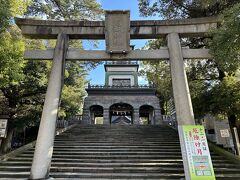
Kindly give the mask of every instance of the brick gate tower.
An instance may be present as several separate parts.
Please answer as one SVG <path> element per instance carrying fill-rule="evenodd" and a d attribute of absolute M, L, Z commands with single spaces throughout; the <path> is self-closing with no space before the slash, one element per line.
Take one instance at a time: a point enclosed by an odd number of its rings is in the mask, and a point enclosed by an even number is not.
<path fill-rule="evenodd" d="M 150 124 L 155 125 L 162 123 L 161 119 L 161 115 L 159 101 L 158 97 L 156 95 L 156 89 L 151 85 L 138 85 L 138 72 L 139 64 L 135 61 L 113 61 L 109 62 L 106 62 L 104 66 L 105 68 L 105 85 L 91 85 L 89 84 L 86 90 L 88 94 L 84 101 L 83 116 L 83 122 L 86 124 Z"/>

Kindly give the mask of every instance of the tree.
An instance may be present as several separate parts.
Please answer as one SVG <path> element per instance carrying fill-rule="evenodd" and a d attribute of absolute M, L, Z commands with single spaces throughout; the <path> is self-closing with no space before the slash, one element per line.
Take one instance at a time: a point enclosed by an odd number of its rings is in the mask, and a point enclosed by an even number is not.
<path fill-rule="evenodd" d="M 230 8 L 225 10 L 223 14 L 223 21 L 220 27 L 212 31 L 213 38 L 210 44 L 210 53 L 212 53 L 222 72 L 224 72 L 225 76 L 222 80 L 211 89 L 212 100 L 209 104 L 212 106 L 210 108 L 214 114 L 227 117 L 229 121 L 230 127 L 238 126 L 236 122 L 240 120 L 240 111 L 239 107 L 240 91 L 239 87 L 240 83 L 239 73 L 240 65 L 240 30 L 239 32 L 240 24 L 240 2 L 234 6 Z"/>
<path fill-rule="evenodd" d="M 4 31 L 9 25 L 11 23 L 11 19 L 16 16 L 18 15 L 22 15 L 25 11 L 27 7 L 30 3 L 30 0 L 0 0 L 0 32 Z"/>
<path fill-rule="evenodd" d="M 30 1 L 26 1 L 20 0 L 21 1 L 11 0 L 1 0 L 0 3 L 0 62 L 0 80 L 1 100 L 5 103 L 3 103 L 5 111 L 4 113 L 8 114 L 10 118 L 9 120 L 7 138 L 3 140 L 1 146 L 0 151 L 6 151 L 11 144 L 11 140 L 13 133 L 12 127 L 14 116 L 14 111 L 12 107 L 14 106 L 16 100 L 6 95 L 6 91 L 13 91 L 16 89 L 9 89 L 9 86 L 14 86 L 18 85 L 24 77 L 22 69 L 24 67 L 23 56 L 24 47 L 24 43 L 21 36 L 19 31 L 16 26 L 11 25 L 12 23 L 11 18 L 16 15 L 22 15 L 27 6 Z"/>
<path fill-rule="evenodd" d="M 186 18 L 203 17 L 213 15 L 218 15 L 223 13 L 223 22 L 219 27 L 211 32 L 213 39 L 199 38 L 195 38 L 183 39 L 181 43 L 192 48 L 210 47 L 210 50 L 214 58 L 213 60 L 189 61 L 186 62 L 186 68 L 189 84 L 195 115 L 198 119 L 207 113 L 211 113 L 217 116 L 224 116 L 229 119 L 230 125 L 235 123 L 231 123 L 239 118 L 239 87 L 239 81 L 236 73 L 239 69 L 240 37 L 239 31 L 240 25 L 240 6 L 238 1 L 219 1 L 215 0 L 193 1 L 152 1 L 152 3 L 147 0 L 139 0 L 139 9 L 143 16 L 154 15 L 158 15 L 163 18 Z M 157 76 L 155 74 L 151 76 Z"/>
<path fill-rule="evenodd" d="M 171 97 L 172 91 L 171 79 L 169 62 L 160 60 L 158 61 L 149 61 L 145 60 L 147 61 L 143 61 L 142 65 L 144 68 L 140 70 L 140 75 L 145 76 L 150 83 L 155 85 L 157 89 L 157 94 L 159 98 L 160 102 L 161 112 L 162 114 L 166 114 L 168 110 L 168 102 Z M 166 41 L 163 39 L 158 39 L 156 40 L 149 40 L 146 44 L 143 49 L 150 49 L 154 50 L 158 49 L 162 46 L 166 45 Z"/>
<path fill-rule="evenodd" d="M 32 0 L 32 4 L 28 8 L 28 10 L 26 14 L 27 16 L 42 17 L 46 17 L 47 19 L 62 20 L 97 20 L 101 18 L 103 14 L 103 10 L 101 9 L 101 5 L 94 0 L 87 0 L 89 1 L 83 0 L 41 0 L 43 1 L 36 0 Z"/>
<path fill-rule="evenodd" d="M 168 110 L 168 103 L 172 93 L 172 87 L 171 83 L 170 70 L 169 63 L 166 61 L 153 61 L 155 62 L 143 61 L 144 69 L 141 70 L 140 73 L 147 78 L 150 83 L 155 85 L 157 89 L 157 94 L 159 98 L 160 102 L 161 112 L 163 114 L 167 114 Z"/>
<path fill-rule="evenodd" d="M 220 27 L 212 31 L 213 38 L 210 45 L 210 52 L 214 57 L 216 62 L 218 63 L 221 70 L 230 73 L 235 73 L 238 68 L 239 68 L 240 62 L 240 8 L 240 3 L 237 4 L 231 8 L 226 10 L 223 14 L 223 20 Z"/>
<path fill-rule="evenodd" d="M 99 3 L 94 0 L 85 1 L 83 0 L 42 0 L 44 1 L 33 0 L 32 6 L 29 6 L 28 11 L 24 14 L 28 16 L 42 17 L 46 17 L 47 19 L 62 20 L 98 20 L 102 18 L 103 12 Z M 59 116 L 65 117 L 75 113 L 80 113 L 81 109 L 81 104 L 83 104 L 83 98 L 86 94 L 84 89 L 86 82 L 85 80 L 86 70 L 94 68 L 100 63 L 92 62 L 67 62 L 66 66 L 65 75 L 65 84 L 63 88 L 61 104 Z M 78 48 L 82 49 L 82 41 L 78 40 L 70 40 L 70 47 Z M 51 41 L 51 46 L 55 45 L 54 41 Z"/>
<path fill-rule="evenodd" d="M 17 12 L 23 13 L 28 3 L 24 0 L 17 1 L 15 0 L 9 1 L 6 11 L 6 15 L 1 17 L 1 22 L 6 22 L 4 26 L 1 27 L 0 41 L 0 62 L 0 77 L 1 81 L 0 86 L 0 99 L 6 107 L 6 112 L 9 116 L 8 133 L 1 146 L 1 153 L 10 150 L 13 131 L 17 128 L 21 128 L 29 126 L 34 126 L 39 123 L 47 85 L 48 77 L 51 67 L 51 61 L 27 61 L 23 59 L 24 45 L 28 49 L 42 49 L 54 46 L 55 41 L 29 40 L 23 39 L 18 28 L 13 23 L 12 17 L 18 14 Z M 67 116 L 71 113 L 78 113 L 81 106 L 83 96 L 85 95 L 84 86 L 86 82 L 85 79 L 86 67 L 94 67 L 97 65 L 93 63 L 87 63 L 75 62 L 73 63 L 67 62 L 65 74 L 66 74 L 66 82 L 63 91 L 62 102 L 60 110 L 61 116 Z M 57 5 L 63 12 L 64 9 L 66 13 L 64 19 L 74 19 L 74 13 L 68 15 L 69 6 L 77 7 L 75 13 L 79 11 L 80 16 L 76 17 L 77 20 L 82 16 L 92 15 L 93 20 L 102 13 L 95 14 L 87 11 L 81 6 L 85 3 L 90 9 L 90 5 L 94 5 L 94 1 L 83 1 L 80 6 L 78 1 L 54 1 L 61 3 Z M 33 1 L 25 16 L 30 15 L 34 15 L 37 11 L 37 5 L 41 4 L 43 8 L 46 1 Z M 82 45 L 80 41 L 71 41 L 70 43 L 72 47 L 81 47 Z M 51 11 L 46 11 L 53 17 L 60 18 L 63 14 L 58 10 L 59 15 L 55 14 L 51 14 Z M 95 9 L 99 8 L 99 12 L 101 11 L 100 6 L 96 3 Z M 45 17 L 49 17 L 45 14 L 41 13 L 39 8 L 39 14 L 41 14 Z M 19 3 L 21 2 L 27 3 L 22 6 Z M 16 7 L 21 9 L 22 11 L 13 9 Z M 52 7 L 52 8 L 56 14 L 56 7 Z M 30 10 L 31 8 L 36 10 L 36 12 Z M 75 2 L 73 6 L 71 3 Z M 17 3 L 11 3 L 16 1 Z"/>
<path fill-rule="evenodd" d="M 36 125 L 39 121 L 40 113 L 42 106 L 44 97 L 43 97 L 46 90 L 47 78 L 50 67 L 50 63 L 45 61 L 46 62 L 37 62 L 27 61 L 23 60 L 24 43 L 21 35 L 16 33 L 18 31 L 14 30 L 11 35 L 9 30 L 2 34 L 5 39 L 6 37 L 5 41 L 0 41 L 3 43 L 0 49 L 6 51 L 2 51 L 1 56 L 2 62 L 6 61 L 6 63 L 1 64 L 1 68 L 0 75 L 2 79 L 0 86 L 1 93 L 3 94 L 4 98 L 7 103 L 5 103 L 5 112 L 3 112 L 9 116 L 7 138 L 3 140 L 1 147 L 1 152 L 6 152 L 11 146 L 11 141 L 13 133 L 16 128 L 20 129 L 24 127 Z M 35 45 L 39 47 L 44 44 L 35 44 Z M 43 43 L 40 40 L 39 43 Z M 31 44 L 33 48 L 34 44 Z"/>
<path fill-rule="evenodd" d="M 165 19 L 184 18 L 192 18 L 210 16 L 216 15 L 222 12 L 224 9 L 229 7 L 238 2 L 238 0 L 191 0 L 193 1 L 185 0 L 156 0 L 152 1 L 148 0 L 138 0 L 139 2 L 139 6 L 140 14 L 143 16 L 158 16 Z"/>
<path fill-rule="evenodd" d="M 87 83 L 85 79 L 86 73 L 85 69 L 82 67 L 82 63 L 78 62 L 73 63 L 69 62 L 66 64 L 65 81 L 64 86 L 63 88 L 61 102 L 61 106 L 59 115 L 62 117 L 69 117 L 69 116 L 78 114 L 82 113 L 83 101 L 84 96 L 86 96 L 86 93 L 84 88 Z"/>

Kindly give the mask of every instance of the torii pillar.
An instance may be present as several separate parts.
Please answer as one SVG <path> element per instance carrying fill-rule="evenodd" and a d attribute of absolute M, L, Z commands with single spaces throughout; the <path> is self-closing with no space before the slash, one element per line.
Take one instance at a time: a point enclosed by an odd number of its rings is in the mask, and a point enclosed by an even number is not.
<path fill-rule="evenodd" d="M 180 39 L 178 33 L 170 33 L 167 37 L 168 41 L 168 45 L 170 61 L 171 72 L 173 92 L 177 118 L 178 126 L 178 130 L 180 142 L 183 161 L 185 177 L 186 180 L 191 180 L 195 173 L 192 172 L 192 157 L 189 158 L 188 156 L 191 152 L 189 154 L 189 143 L 188 146 L 185 142 L 186 135 L 183 129 L 189 125 L 195 125 L 194 115 L 193 110 L 190 94 L 186 73 L 184 66 L 181 44 L 180 46 Z M 211 173 L 207 176 L 203 176 L 199 178 L 207 178 L 210 180 L 215 180 L 214 173 L 212 165 L 211 158 L 207 145 L 206 144 L 206 149 L 204 149 L 208 152 L 204 155 L 208 158 L 208 168 L 211 169 Z M 201 139 L 203 139 L 207 143 L 206 137 L 202 135 Z"/>
<path fill-rule="evenodd" d="M 168 44 L 170 60 L 172 83 L 174 99 L 175 106 L 176 110 L 177 118 L 178 125 L 195 125 L 194 115 L 192 105 L 189 88 L 186 73 L 184 66 L 184 64 L 181 45 L 180 44 L 180 39 L 178 34 L 176 33 L 171 33 L 167 35 L 168 40 Z"/>
<path fill-rule="evenodd" d="M 60 101 L 61 92 L 63 83 L 64 73 L 65 59 L 68 46 L 68 36 L 64 34 L 59 34 L 57 39 L 57 43 L 54 51 L 54 55 L 52 67 L 45 99 L 38 135 L 31 169 L 30 178 L 28 179 L 45 179 L 49 178 L 49 173 L 51 162 L 53 151 L 53 146 L 55 135 L 57 115 L 58 113 L 58 108 Z"/>

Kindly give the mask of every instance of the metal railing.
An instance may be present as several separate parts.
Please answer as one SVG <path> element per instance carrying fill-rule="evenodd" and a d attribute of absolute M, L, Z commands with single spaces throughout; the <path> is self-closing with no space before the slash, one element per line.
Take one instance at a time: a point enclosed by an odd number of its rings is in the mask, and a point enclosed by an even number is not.
<path fill-rule="evenodd" d="M 108 65 L 138 65 L 138 61 L 106 61 L 105 64 Z"/>
<path fill-rule="evenodd" d="M 123 88 L 138 88 L 143 89 L 150 88 L 148 89 L 152 88 L 156 88 L 156 86 L 154 85 L 143 85 L 131 86 L 121 85 L 123 86 L 119 85 L 114 85 L 110 86 L 106 85 L 94 85 L 88 84 L 88 87 L 86 88 L 91 89 L 108 89 Z"/>

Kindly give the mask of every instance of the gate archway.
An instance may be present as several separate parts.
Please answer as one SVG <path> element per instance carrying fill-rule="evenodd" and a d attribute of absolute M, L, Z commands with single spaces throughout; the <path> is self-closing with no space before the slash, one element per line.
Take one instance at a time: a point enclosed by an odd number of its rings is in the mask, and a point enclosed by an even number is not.
<path fill-rule="evenodd" d="M 110 120 L 111 124 L 132 124 L 133 122 L 133 107 L 130 105 L 126 103 L 117 103 L 112 105 L 111 105 L 109 109 L 110 113 Z"/>
<path fill-rule="evenodd" d="M 94 105 L 89 108 L 90 112 L 90 116 L 91 124 L 103 124 L 103 107 L 99 105 Z"/>
<path fill-rule="evenodd" d="M 155 108 L 149 105 L 144 105 L 140 107 L 139 110 L 140 120 L 141 124 L 154 124 L 155 118 L 154 109 Z"/>

